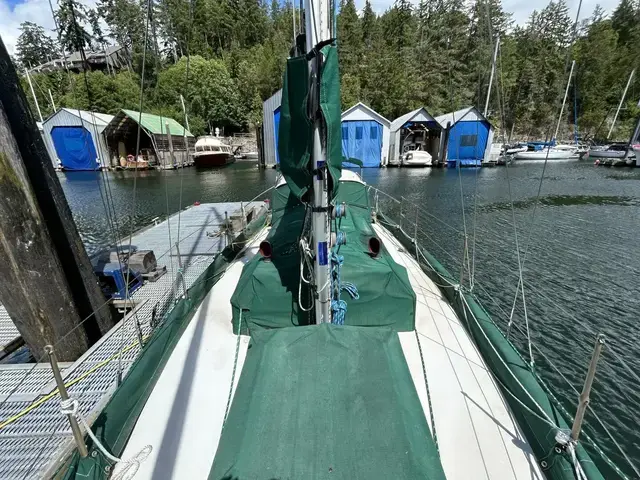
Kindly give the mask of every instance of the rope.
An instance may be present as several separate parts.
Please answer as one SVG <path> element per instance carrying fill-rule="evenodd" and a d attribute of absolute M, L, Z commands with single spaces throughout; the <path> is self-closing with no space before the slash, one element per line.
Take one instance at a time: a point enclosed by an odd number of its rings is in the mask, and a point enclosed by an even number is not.
<path fill-rule="evenodd" d="M 130 480 L 135 476 L 141 464 L 150 454 L 152 450 L 152 445 L 146 445 L 135 455 L 132 458 L 124 460 L 109 453 L 109 452 L 95 435 L 89 425 L 79 411 L 79 404 L 77 400 L 73 398 L 60 401 L 60 412 L 64 415 L 74 416 L 77 421 L 83 425 L 87 433 L 92 440 L 94 444 L 102 453 L 106 458 L 115 464 L 114 466 L 123 465 L 122 469 L 120 470 L 111 477 L 112 480 Z"/>
<path fill-rule="evenodd" d="M 344 256 L 332 251 L 331 258 L 332 270 L 331 268 L 332 292 L 333 299 L 331 303 L 332 315 L 332 324 L 344 325 L 347 309 L 347 302 L 341 299 L 341 291 L 346 291 L 352 299 L 356 300 L 359 299 L 359 294 L 356 285 L 351 282 L 342 282 L 341 277 L 341 269 L 344 262 Z"/>
<path fill-rule="evenodd" d="M 226 424 L 231 404 L 237 366 L 239 355 L 240 341 L 241 337 L 242 319 L 243 310 L 240 309 L 238 324 L 238 329 L 236 346 L 232 374 L 230 387 L 223 422 L 223 429 Z"/>
<path fill-rule="evenodd" d="M 435 421 L 430 392 L 427 376 L 425 363 L 422 350 L 421 343 L 419 337 L 418 331 L 414 330 L 419 351 L 421 361 L 427 396 L 428 405 L 430 414 L 430 419 L 432 435 L 436 449 L 439 454 L 439 447 L 437 437 Z"/>

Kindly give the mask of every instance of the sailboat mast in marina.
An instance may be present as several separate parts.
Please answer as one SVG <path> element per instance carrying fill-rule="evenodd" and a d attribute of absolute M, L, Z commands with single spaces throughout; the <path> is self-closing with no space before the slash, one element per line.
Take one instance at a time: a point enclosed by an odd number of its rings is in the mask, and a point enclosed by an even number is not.
<path fill-rule="evenodd" d="M 313 179 L 312 190 L 313 194 L 312 229 L 314 252 L 314 273 L 317 296 L 315 300 L 315 314 L 317 323 L 331 323 L 330 302 L 330 288 L 320 288 L 329 285 L 330 281 L 329 268 L 329 254 L 331 235 L 329 216 L 329 187 L 327 175 L 327 153 L 326 124 L 324 123 L 321 106 L 321 76 L 323 65 L 323 55 L 319 50 L 310 62 L 311 81 L 314 85 L 310 108 L 313 113 L 313 146 L 312 151 Z M 307 52 L 312 52 L 320 44 L 329 40 L 330 36 L 330 26 L 329 3 L 321 0 L 309 0 L 305 22 L 305 36 Z"/>

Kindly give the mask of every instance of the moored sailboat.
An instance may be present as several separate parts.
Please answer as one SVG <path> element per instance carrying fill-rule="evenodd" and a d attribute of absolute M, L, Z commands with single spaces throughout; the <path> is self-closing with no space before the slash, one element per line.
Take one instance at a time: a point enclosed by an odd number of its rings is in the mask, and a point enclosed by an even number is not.
<path fill-rule="evenodd" d="M 79 402 L 64 398 L 62 413 L 84 425 L 91 438 L 76 437 L 78 450 L 55 458 L 59 477 L 72 478 L 383 478 L 519 478 L 598 479 L 603 477 L 579 440 L 582 408 L 574 421 L 558 406 L 537 375 L 530 359 L 523 358 L 481 305 L 465 279 L 469 269 L 455 277 L 419 245 L 420 207 L 393 199 L 401 208 L 399 217 L 379 204 L 380 192 L 368 186 L 357 174 L 342 169 L 339 79 L 329 3 L 307 0 L 307 46 L 287 61 L 279 135 L 281 177 L 272 192 L 270 218 L 264 229 L 262 217 L 249 224 L 244 241 L 229 245 L 203 275 L 202 282 L 182 296 L 102 408 L 86 421 Z"/>

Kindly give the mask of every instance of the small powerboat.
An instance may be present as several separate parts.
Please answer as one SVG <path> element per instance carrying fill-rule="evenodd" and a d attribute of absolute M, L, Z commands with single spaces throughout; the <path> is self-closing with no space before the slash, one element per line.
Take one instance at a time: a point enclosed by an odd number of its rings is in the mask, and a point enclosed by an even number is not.
<path fill-rule="evenodd" d="M 402 158 L 401 165 L 404 167 L 421 167 L 432 166 L 432 156 L 428 152 L 420 150 L 414 150 L 406 153 Z"/>

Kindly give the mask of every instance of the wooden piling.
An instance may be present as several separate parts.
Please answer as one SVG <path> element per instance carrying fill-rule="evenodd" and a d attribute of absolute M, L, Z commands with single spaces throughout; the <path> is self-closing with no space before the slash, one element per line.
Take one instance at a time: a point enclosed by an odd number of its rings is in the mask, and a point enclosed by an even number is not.
<path fill-rule="evenodd" d="M 2 40 L 0 40 L 0 279 L 0 299 L 33 354 L 39 359 L 46 344 L 55 344 L 60 361 L 74 360 L 113 325 L 113 319 L 93 272 L 91 264 L 78 233 L 59 181 L 19 83 L 19 79 Z M 74 329 L 85 317 L 91 317 L 79 327 Z"/>

